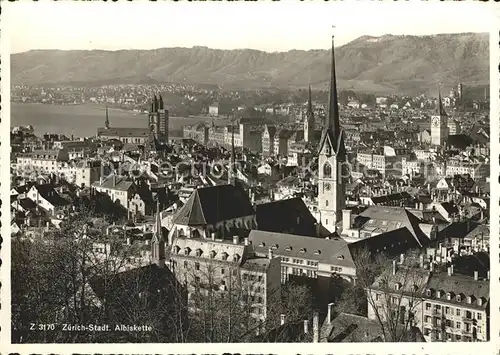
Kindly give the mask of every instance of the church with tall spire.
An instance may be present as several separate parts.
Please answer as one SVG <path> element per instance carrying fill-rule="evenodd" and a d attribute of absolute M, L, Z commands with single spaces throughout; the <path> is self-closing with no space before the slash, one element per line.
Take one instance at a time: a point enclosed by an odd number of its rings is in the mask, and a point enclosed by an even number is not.
<path fill-rule="evenodd" d="M 315 131 L 315 121 L 312 103 L 311 85 L 310 87 L 309 85 L 308 100 L 308 104 L 305 118 L 303 123 L 304 137 L 305 142 L 310 143 L 310 144 L 314 143 Z"/>
<path fill-rule="evenodd" d="M 335 232 L 336 223 L 340 221 L 342 217 L 342 211 L 345 206 L 345 184 L 348 172 L 346 168 L 346 164 L 347 160 L 344 139 L 344 133 L 341 129 L 340 124 L 336 79 L 334 43 L 334 38 L 332 35 L 331 62 L 331 73 L 329 95 L 329 109 L 325 124 L 318 149 L 318 205 L 320 224 L 330 232 Z"/>
<path fill-rule="evenodd" d="M 169 114 L 168 110 L 164 108 L 164 103 L 161 94 L 157 96 L 154 95 L 151 102 L 151 108 L 149 114 L 149 127 L 155 138 L 159 141 L 168 141 L 169 137 Z"/>
<path fill-rule="evenodd" d="M 160 201 L 158 197 L 157 200 L 155 225 L 151 242 L 151 249 L 152 261 L 160 267 L 165 267 L 165 250 L 166 242 L 163 236 L 161 221 Z"/>
<path fill-rule="evenodd" d="M 435 114 L 431 116 L 431 144 L 435 146 L 443 146 L 448 139 L 449 133 L 448 120 L 448 116 L 443 107 L 441 98 L 440 89 L 438 91 L 438 101 L 436 106 L 436 110 Z"/>

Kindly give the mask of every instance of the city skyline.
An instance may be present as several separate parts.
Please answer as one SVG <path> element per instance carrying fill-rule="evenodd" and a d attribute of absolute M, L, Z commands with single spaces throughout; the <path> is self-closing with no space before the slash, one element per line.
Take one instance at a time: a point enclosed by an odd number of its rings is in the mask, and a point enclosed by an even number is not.
<path fill-rule="evenodd" d="M 152 11 L 150 4 L 142 2 L 120 4 L 120 16 L 116 16 L 116 5 L 112 8 L 102 3 L 53 3 L 37 4 L 31 3 L 13 4 L 6 10 L 7 26 L 9 32 L 11 53 L 18 53 L 36 49 L 89 50 L 155 49 L 159 48 L 204 46 L 217 49 L 254 49 L 270 52 L 294 50 L 326 49 L 324 38 L 325 33 L 335 33 L 337 46 L 341 46 L 365 35 L 377 37 L 385 35 L 415 35 L 420 36 L 446 33 L 487 32 L 490 25 L 489 17 L 494 13 L 486 7 L 468 3 L 452 4 L 440 3 L 424 4 L 415 3 L 393 4 L 378 3 L 320 4 L 289 3 L 217 4 L 180 4 L 156 3 L 160 11 Z M 275 16 L 277 7 L 288 16 Z M 477 16 L 484 18 L 480 23 L 474 20 Z M 233 35 L 235 26 L 241 30 Z M 220 33 L 231 31 L 229 36 Z M 225 21 L 214 21 L 222 17 Z M 258 17 L 259 26 L 254 25 Z M 388 13 L 392 17 L 387 21 Z M 93 26 L 87 26 L 92 20 Z"/>

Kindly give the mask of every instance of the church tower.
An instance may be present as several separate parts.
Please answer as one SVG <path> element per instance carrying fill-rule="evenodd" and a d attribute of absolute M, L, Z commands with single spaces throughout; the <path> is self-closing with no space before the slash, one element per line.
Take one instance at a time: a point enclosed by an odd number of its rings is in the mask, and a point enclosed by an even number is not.
<path fill-rule="evenodd" d="M 303 124 L 304 134 L 304 139 L 306 142 L 313 143 L 314 138 L 315 122 L 313 110 L 312 105 L 311 88 L 309 85 L 309 90 L 308 105 L 305 119 Z"/>
<path fill-rule="evenodd" d="M 443 108 L 442 103 L 440 89 L 438 95 L 437 109 L 435 114 L 431 116 L 431 144 L 437 146 L 442 146 L 448 140 L 449 132 L 448 121 L 448 117 L 446 113 Z"/>
<path fill-rule="evenodd" d="M 163 99 L 161 95 L 154 95 L 152 100 L 151 107 L 149 114 L 149 127 L 158 141 L 168 141 L 169 133 L 169 112 L 164 108 L 164 104 Z"/>
<path fill-rule="evenodd" d="M 234 136 L 234 132 L 235 128 L 233 123 L 231 129 L 232 127 L 231 134 L 231 154 L 230 165 L 228 171 L 228 184 L 233 185 L 234 187 L 235 183 L 236 174 L 235 171 L 235 151 Z"/>
<path fill-rule="evenodd" d="M 342 219 L 342 210 L 345 206 L 345 180 L 347 179 L 348 169 L 346 169 L 346 153 L 344 141 L 344 134 L 340 127 L 340 123 L 336 82 L 335 60 L 334 49 L 334 38 L 332 35 L 332 52 L 330 89 L 329 98 L 329 109 L 318 150 L 318 209 L 320 213 L 320 222 L 329 232 L 335 232 L 335 224 Z"/>
<path fill-rule="evenodd" d="M 153 262 L 157 264 L 160 268 L 165 266 L 165 241 L 163 237 L 161 222 L 161 215 L 159 197 L 157 197 L 157 208 L 155 227 L 152 238 L 151 243 L 152 258 Z"/>
<path fill-rule="evenodd" d="M 106 104 L 106 109 L 104 110 L 106 110 L 105 127 L 107 129 L 109 129 L 110 125 L 108 111 L 108 107 Z"/>

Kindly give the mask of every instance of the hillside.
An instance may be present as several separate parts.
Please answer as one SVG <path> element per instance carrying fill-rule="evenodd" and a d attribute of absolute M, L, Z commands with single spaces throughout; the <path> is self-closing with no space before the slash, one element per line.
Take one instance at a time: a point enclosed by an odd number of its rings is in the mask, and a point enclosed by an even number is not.
<path fill-rule="evenodd" d="M 153 50 L 87 51 L 35 50 L 11 55 L 12 85 L 63 84 L 94 84 L 183 82 L 193 84 L 216 84 L 229 89 L 248 89 L 272 87 L 285 88 L 304 87 L 311 83 L 315 89 L 325 89 L 329 76 L 330 50 L 296 50 L 272 53 L 250 49 L 232 50 L 220 50 L 203 47 L 187 48 L 165 48 Z M 414 94 L 435 90 L 439 81 L 446 88 L 460 81 L 469 86 L 489 84 L 489 43 L 487 34 L 464 33 L 427 36 L 396 36 L 388 35 L 380 37 L 364 36 L 336 49 L 337 73 L 340 88 L 379 93 L 400 92 Z"/>

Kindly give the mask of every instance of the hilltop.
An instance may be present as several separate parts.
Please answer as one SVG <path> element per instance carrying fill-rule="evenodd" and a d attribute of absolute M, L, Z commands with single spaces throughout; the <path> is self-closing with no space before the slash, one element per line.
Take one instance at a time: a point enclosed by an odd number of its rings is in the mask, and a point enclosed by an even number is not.
<path fill-rule="evenodd" d="M 115 51 L 93 50 L 35 50 L 11 55 L 12 85 L 70 84 L 77 85 L 134 84 L 148 84 L 170 82 L 194 84 L 211 84 L 220 85 L 222 89 L 293 88 L 305 87 L 310 84 L 316 89 L 326 89 L 329 78 L 330 50 L 293 50 L 286 52 L 267 52 L 249 49 L 221 50 L 204 47 L 182 48 L 177 47 L 151 50 L 123 50 Z M 387 35 L 379 37 L 363 36 L 336 49 L 337 76 L 339 88 L 376 93 L 399 93 L 416 94 L 435 91 L 438 84 L 448 87 L 460 81 L 469 86 L 481 86 L 489 83 L 489 34 L 462 33 L 425 36 L 401 36 Z"/>

